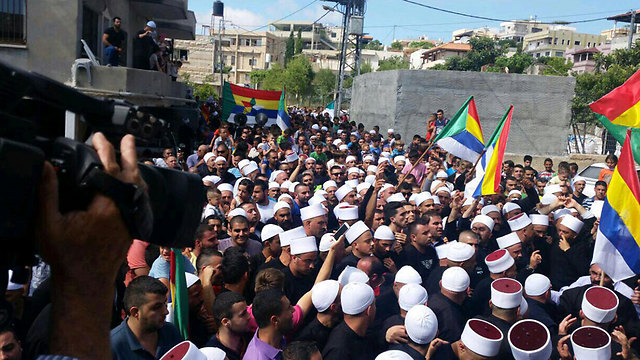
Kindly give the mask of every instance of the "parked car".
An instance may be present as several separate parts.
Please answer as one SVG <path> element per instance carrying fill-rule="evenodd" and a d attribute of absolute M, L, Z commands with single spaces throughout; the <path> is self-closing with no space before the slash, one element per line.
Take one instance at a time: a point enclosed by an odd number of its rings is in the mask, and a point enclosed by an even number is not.
<path fill-rule="evenodd" d="M 601 170 L 607 168 L 606 163 L 594 163 L 585 168 L 578 174 L 586 179 L 586 185 L 583 194 L 589 197 L 593 197 L 595 194 L 595 184 L 598 180 L 599 175 Z M 640 177 L 640 166 L 636 165 L 635 168 Z"/>

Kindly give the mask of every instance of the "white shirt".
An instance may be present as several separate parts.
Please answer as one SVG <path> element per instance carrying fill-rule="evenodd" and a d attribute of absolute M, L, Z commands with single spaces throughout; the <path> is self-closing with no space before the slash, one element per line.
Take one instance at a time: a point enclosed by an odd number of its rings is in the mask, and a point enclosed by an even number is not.
<path fill-rule="evenodd" d="M 261 222 L 266 224 L 268 220 L 274 217 L 274 208 L 276 203 L 273 200 L 269 199 L 269 203 L 266 205 L 261 205 L 257 203 L 256 204 L 261 217 Z"/>

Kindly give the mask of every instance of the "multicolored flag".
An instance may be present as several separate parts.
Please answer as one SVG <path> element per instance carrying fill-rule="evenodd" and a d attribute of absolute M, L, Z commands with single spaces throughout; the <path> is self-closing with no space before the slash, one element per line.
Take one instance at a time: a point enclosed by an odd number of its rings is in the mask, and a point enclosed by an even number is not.
<path fill-rule="evenodd" d="M 616 282 L 640 274 L 640 186 L 632 152 L 631 129 L 629 129 L 621 151 L 619 161 L 615 169 L 607 191 L 602 210 L 595 243 L 592 263 L 597 263 L 608 276 Z"/>
<path fill-rule="evenodd" d="M 283 132 L 286 129 L 291 127 L 291 124 L 289 116 L 287 112 L 285 96 L 285 91 L 284 86 L 280 98 L 279 103 L 276 122 Z"/>
<path fill-rule="evenodd" d="M 332 120 L 335 116 L 335 100 L 330 103 L 326 105 L 324 110 L 321 114 L 328 113 L 330 116 Z"/>
<path fill-rule="evenodd" d="M 268 116 L 268 120 L 265 126 L 269 126 L 276 123 L 281 99 L 283 91 L 274 91 L 256 90 L 225 82 L 223 88 L 223 95 L 221 119 L 233 123 L 235 114 L 245 114 L 247 117 L 247 125 L 252 125 L 256 124 L 255 117 L 258 113 L 263 113 Z"/>
<path fill-rule="evenodd" d="M 489 141 L 487 142 L 485 150 L 477 166 L 476 176 L 478 184 L 473 194 L 474 197 L 486 195 L 490 195 L 498 193 L 501 180 L 501 171 L 508 138 L 513 111 L 513 105 L 511 105 L 501 120 Z"/>
<path fill-rule="evenodd" d="M 594 103 L 590 104 L 591 110 L 607 118 L 613 125 L 620 125 L 628 127 L 640 127 L 640 70 L 634 74 L 622 85 L 618 87 Z"/>
<path fill-rule="evenodd" d="M 170 284 L 171 304 L 173 316 L 173 323 L 177 328 L 186 341 L 189 337 L 189 320 L 188 297 L 188 292 L 186 282 L 185 274 L 184 257 L 180 249 L 171 248 L 170 275 Z"/>
<path fill-rule="evenodd" d="M 474 97 L 470 96 L 454 116 L 437 136 L 434 140 L 436 144 L 448 152 L 463 159 L 471 162 L 475 162 L 483 151 L 484 147 L 483 136 L 476 107 Z"/>

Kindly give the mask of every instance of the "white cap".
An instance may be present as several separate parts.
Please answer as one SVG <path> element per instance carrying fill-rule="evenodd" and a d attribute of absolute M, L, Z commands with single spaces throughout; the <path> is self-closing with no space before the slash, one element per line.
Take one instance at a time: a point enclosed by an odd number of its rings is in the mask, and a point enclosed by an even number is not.
<path fill-rule="evenodd" d="M 290 193 L 294 193 L 295 191 L 296 186 L 300 185 L 302 183 L 298 182 L 291 182 L 288 188 L 288 189 Z"/>
<path fill-rule="evenodd" d="M 411 360 L 413 359 L 410 355 L 403 351 L 399 350 L 388 350 L 383 352 L 376 356 L 374 360 Z M 375 131 L 371 130 L 372 131 L 375 133 Z"/>
<path fill-rule="evenodd" d="M 322 126 L 321 129 L 321 131 L 326 131 L 324 132 L 328 131 L 328 128 L 326 126 Z"/>
<path fill-rule="evenodd" d="M 544 194 L 553 194 L 558 192 L 562 192 L 562 189 L 560 185 L 558 184 L 553 184 L 546 186 L 544 190 Z"/>
<path fill-rule="evenodd" d="M 351 155 L 350 155 L 345 158 L 345 163 L 352 161 L 356 161 L 357 160 L 355 156 Z M 349 171 L 351 169 L 350 167 Z M 357 167 L 356 170 L 357 172 Z"/>
<path fill-rule="evenodd" d="M 382 193 L 382 192 L 390 188 L 393 188 L 394 186 L 388 183 L 384 183 L 378 192 L 378 196 L 379 198 Z"/>
<path fill-rule="evenodd" d="M 233 192 L 233 187 L 231 184 L 225 183 L 223 183 L 219 185 L 218 184 L 217 188 L 219 191 L 223 192 L 225 191 L 234 193 Z"/>
<path fill-rule="evenodd" d="M 395 202 L 406 202 L 406 198 L 404 197 L 402 193 L 394 193 L 386 199 L 387 204 L 388 203 Z"/>
<path fill-rule="evenodd" d="M 522 299 L 522 285 L 516 280 L 509 278 L 501 278 L 494 280 L 491 284 L 491 300 L 494 306 L 504 309 L 514 309 L 521 305 Z"/>
<path fill-rule="evenodd" d="M 368 275 L 363 271 L 354 267 L 347 265 L 343 271 L 342 271 L 338 277 L 338 282 L 343 286 L 353 282 L 368 283 L 369 279 Z"/>
<path fill-rule="evenodd" d="M 383 162 L 388 162 L 390 161 L 388 157 L 383 157 L 381 156 L 378 160 L 378 164 L 385 163 Z"/>
<path fill-rule="evenodd" d="M 590 320 L 597 323 L 602 324 L 610 323 L 615 317 L 619 303 L 619 300 L 616 294 L 611 290 L 607 288 L 599 286 L 592 286 L 584 292 L 581 308 L 585 316 Z"/>
<path fill-rule="evenodd" d="M 502 210 L 502 214 L 505 215 L 510 212 L 521 208 L 519 205 L 511 202 L 506 202 L 508 203 L 505 203 Z"/>
<path fill-rule="evenodd" d="M 509 329 L 507 338 L 511 349 L 512 354 L 515 360 L 547 360 L 551 357 L 552 349 L 550 334 L 548 328 L 539 321 L 531 319 L 525 319 L 517 322 Z"/>
<path fill-rule="evenodd" d="M 278 201 L 274 206 L 274 213 L 281 209 L 286 208 L 290 210 L 291 208 L 289 204 L 287 202 L 283 201 Z"/>
<path fill-rule="evenodd" d="M 584 177 L 577 175 L 572 179 L 571 183 L 572 187 L 575 183 L 580 182 L 585 182 L 586 184 L 586 179 Z"/>
<path fill-rule="evenodd" d="M 494 220 L 490 217 L 486 215 L 476 215 L 471 224 L 471 228 L 472 227 L 476 224 L 482 224 L 486 226 L 489 230 L 491 232 L 492 232 L 495 225 L 495 224 Z"/>
<path fill-rule="evenodd" d="M 335 195 L 338 200 L 338 201 L 342 201 L 343 198 L 352 191 L 354 191 L 354 188 L 351 186 L 347 184 L 346 184 L 342 186 L 337 190 L 336 189 Z"/>
<path fill-rule="evenodd" d="M 341 144 L 340 146 L 339 144 L 339 149 L 340 151 L 344 151 L 348 150 L 348 145 L 346 144 Z"/>
<path fill-rule="evenodd" d="M 329 188 L 333 187 L 337 188 L 337 183 L 333 180 L 329 180 L 323 183 L 323 188 L 325 191 Z"/>
<path fill-rule="evenodd" d="M 242 171 L 245 176 L 250 174 L 255 171 L 258 171 L 259 169 L 259 168 L 256 163 L 252 161 L 247 166 L 242 169 Z"/>
<path fill-rule="evenodd" d="M 509 247 L 517 244 L 521 242 L 520 238 L 519 237 L 516 233 L 512 232 L 504 236 L 500 237 L 499 236 L 496 240 L 498 245 L 500 249 L 505 249 Z"/>
<path fill-rule="evenodd" d="M 288 155 L 286 155 L 286 159 L 285 162 L 288 163 L 294 162 L 298 160 L 299 158 L 298 154 L 296 153 L 292 153 Z"/>
<path fill-rule="evenodd" d="M 232 210 L 227 214 L 227 216 L 230 220 L 231 219 L 237 216 L 242 216 L 248 219 L 248 216 L 245 210 L 241 208 L 236 208 Z"/>
<path fill-rule="evenodd" d="M 238 169 L 242 170 L 245 166 L 249 165 L 250 161 L 251 160 L 245 159 L 243 159 L 238 162 Z"/>
<path fill-rule="evenodd" d="M 454 240 L 455 241 L 449 241 L 449 242 L 435 247 L 436 252 L 439 260 L 446 259 L 448 255 L 448 250 L 449 248 L 452 244 L 458 242 Z"/>
<path fill-rule="evenodd" d="M 435 178 L 437 179 L 442 178 L 448 178 L 449 175 L 443 170 L 439 170 L 436 174 Z"/>
<path fill-rule="evenodd" d="M 327 201 L 325 197 L 316 193 L 308 201 L 309 206 L 320 205 L 323 209 L 324 212 L 324 208 L 321 203 Z"/>
<path fill-rule="evenodd" d="M 334 214 L 336 218 L 343 221 L 356 220 L 359 218 L 358 210 L 357 206 L 346 203 L 339 203 L 334 209 Z"/>
<path fill-rule="evenodd" d="M 314 196 L 321 196 L 326 198 L 327 193 L 328 194 L 325 190 L 319 189 L 321 190 L 317 190 L 314 192 Z"/>
<path fill-rule="evenodd" d="M 375 174 L 377 171 L 377 166 L 375 165 L 369 165 L 367 168 L 367 172 L 373 172 Z M 365 160 L 369 159 L 369 156 L 372 159 L 373 159 L 373 157 L 372 155 L 368 155 L 368 156 L 365 156 Z"/>
<path fill-rule="evenodd" d="M 311 297 L 313 305 L 314 305 L 318 312 L 322 312 L 328 309 L 334 302 L 340 290 L 340 283 L 335 280 L 324 280 L 314 285 L 312 289 L 312 293 Z"/>
<path fill-rule="evenodd" d="M 417 344 L 425 345 L 430 343 L 436 336 L 438 329 L 438 321 L 434 312 L 429 308 L 423 304 L 419 304 L 409 309 L 405 317 L 405 329 L 410 339 Z M 403 289 L 410 285 L 407 285 L 400 290 L 401 294 Z"/>
<path fill-rule="evenodd" d="M 529 216 L 531 220 L 533 225 L 539 225 L 548 226 L 549 224 L 549 215 L 533 214 Z"/>
<path fill-rule="evenodd" d="M 466 261 L 472 258 L 475 253 L 473 247 L 468 244 L 460 242 L 456 242 L 449 246 L 447 250 L 447 259 L 456 262 L 461 262 Z"/>
<path fill-rule="evenodd" d="M 342 134 L 344 131 L 343 129 L 338 129 L 337 132 L 338 135 Z"/>
<path fill-rule="evenodd" d="M 376 230 L 373 237 L 378 240 L 395 240 L 395 235 L 394 233 L 388 226 L 384 225 L 380 225 Z"/>
<path fill-rule="evenodd" d="M 434 195 L 433 196 L 432 194 L 431 199 L 433 202 L 433 204 L 441 205 L 441 203 L 438 196 Z"/>
<path fill-rule="evenodd" d="M 442 275 L 441 284 L 442 288 L 446 289 L 453 292 L 464 292 L 468 289 L 470 284 L 470 280 L 469 276 L 465 270 L 458 266 L 454 266 L 446 269 Z"/>
<path fill-rule="evenodd" d="M 333 145 L 337 146 L 341 144 L 342 144 L 342 140 L 340 139 L 336 139 L 333 141 Z"/>
<path fill-rule="evenodd" d="M 314 204 L 316 205 L 311 205 L 304 207 L 300 209 L 301 219 L 303 221 L 311 219 L 317 217 L 323 216 L 326 214 L 324 209 L 321 204 Z M 322 200 L 325 201 L 324 197 Z"/>
<path fill-rule="evenodd" d="M 375 157 L 371 154 L 369 154 L 364 156 L 363 161 L 373 161 L 371 162 L 375 161 Z M 370 171 L 369 169 L 368 167 L 368 171 Z M 377 168 L 376 169 L 377 171 Z"/>
<path fill-rule="evenodd" d="M 357 179 L 353 179 L 345 181 L 345 185 L 347 185 L 349 186 L 355 191 L 356 188 L 359 183 L 359 180 Z M 356 171 L 357 173 L 357 170 Z"/>
<path fill-rule="evenodd" d="M 277 198 L 278 202 L 285 201 L 282 199 L 288 199 L 292 201 L 293 201 L 293 197 L 291 195 L 287 194 L 282 194 Z"/>
<path fill-rule="evenodd" d="M 307 236 L 304 230 L 303 226 L 299 226 L 299 227 L 289 230 L 282 232 L 279 237 L 280 238 L 281 246 L 290 246 L 292 241 L 292 240 L 305 237 Z"/>
<path fill-rule="evenodd" d="M 359 282 L 353 282 L 344 286 L 341 296 L 341 302 L 343 313 L 349 315 L 357 315 L 363 312 L 374 302 L 375 298 L 374 291 L 368 284 Z"/>
<path fill-rule="evenodd" d="M 473 318 L 468 320 L 461 335 L 460 339 L 467 348 L 478 355 L 486 357 L 494 357 L 498 355 L 503 338 L 502 332 L 494 325 L 486 321 L 477 318 Z"/>
<path fill-rule="evenodd" d="M 434 190 L 436 191 L 432 194 L 437 194 L 443 192 L 447 192 L 448 194 L 452 194 L 452 192 L 448 187 L 444 186 Z"/>
<path fill-rule="evenodd" d="M 149 21 L 146 23 L 146 27 L 147 26 L 151 28 L 156 29 L 156 23 L 153 21 Z"/>
<path fill-rule="evenodd" d="M 399 155 L 393 158 L 393 160 L 394 163 L 397 163 L 401 161 L 406 163 L 406 159 L 405 156 Z"/>
<path fill-rule="evenodd" d="M 206 356 L 206 360 L 225 360 L 226 358 L 226 354 L 222 349 L 215 347 L 204 347 L 199 349 L 201 353 L 202 353 Z"/>
<path fill-rule="evenodd" d="M 582 221 L 570 215 L 568 215 L 563 217 L 560 224 L 570 229 L 576 233 L 576 234 L 580 232 L 584 224 Z"/>
<path fill-rule="evenodd" d="M 389 128 L 387 132 L 390 134 L 393 134 L 394 133 L 394 129 L 390 128 L 390 130 Z"/>
<path fill-rule="evenodd" d="M 269 181 L 275 181 L 276 177 L 280 174 L 285 172 L 281 170 L 276 170 L 272 172 L 269 178 Z"/>
<path fill-rule="evenodd" d="M 611 359 L 611 338 L 609 334 L 600 328 L 593 326 L 583 326 L 574 331 L 571 335 L 571 342 L 575 360 L 607 360 Z"/>
<path fill-rule="evenodd" d="M 492 212 L 496 212 L 500 213 L 500 211 L 498 207 L 494 205 L 490 204 L 492 205 L 487 205 L 483 207 L 482 206 L 481 213 L 483 215 L 487 215 L 487 214 Z"/>
<path fill-rule="evenodd" d="M 347 240 L 349 244 L 351 244 L 363 234 L 368 231 L 370 232 L 369 228 L 364 222 L 360 220 L 352 225 L 349 229 L 345 234 Z"/>
<path fill-rule="evenodd" d="M 512 217 L 507 221 L 512 231 L 517 231 L 525 228 L 532 223 L 529 217 L 525 213 L 521 213 Z"/>
<path fill-rule="evenodd" d="M 263 242 L 271 239 L 284 231 L 280 226 L 272 224 L 266 224 L 263 228 L 261 232 L 261 239 Z"/>
<path fill-rule="evenodd" d="M 187 340 L 188 341 L 183 341 L 175 345 L 160 358 L 162 360 L 167 360 L 171 359 L 180 360 L 209 360 L 206 355 L 191 342 Z"/>
<path fill-rule="evenodd" d="M 510 197 L 512 195 L 516 194 L 522 196 L 522 192 L 520 190 L 514 189 L 509 192 L 507 196 Z"/>
<path fill-rule="evenodd" d="M 357 185 L 356 188 L 357 193 L 359 193 L 363 191 L 364 190 L 366 190 L 372 186 L 373 185 L 367 182 L 363 182 L 363 183 Z"/>
<path fill-rule="evenodd" d="M 544 194 L 540 199 L 540 203 L 543 205 L 549 205 L 556 201 L 558 197 L 553 194 L 549 193 L 548 194 Z"/>
<path fill-rule="evenodd" d="M 280 188 L 280 184 L 276 183 L 278 182 L 271 181 L 273 182 L 269 182 L 268 187 L 268 189 L 278 189 Z"/>
<path fill-rule="evenodd" d="M 309 157 L 305 159 L 305 163 L 308 162 L 314 162 L 315 164 L 316 160 L 316 159 L 312 157 Z"/>
<path fill-rule="evenodd" d="M 285 189 L 285 190 L 289 191 L 291 186 L 292 182 L 288 180 L 284 181 L 281 185 L 281 189 Z"/>
<path fill-rule="evenodd" d="M 417 193 L 415 200 L 415 202 L 416 206 L 420 206 L 423 202 L 431 198 L 431 193 L 427 192 L 422 192 L 418 194 Z"/>
<path fill-rule="evenodd" d="M 317 252 L 318 250 L 316 242 L 316 238 L 313 236 L 307 236 L 305 237 L 292 239 L 290 243 L 291 249 L 291 255 L 297 255 L 306 253 Z"/>
<path fill-rule="evenodd" d="M 202 178 L 203 184 L 206 180 L 206 182 L 211 182 L 212 184 L 216 184 L 221 181 L 221 178 L 219 176 L 211 175 L 207 175 L 209 176 L 205 176 Z"/>
<path fill-rule="evenodd" d="M 199 277 L 196 275 L 191 273 L 185 272 L 185 277 L 187 289 L 193 285 L 197 282 L 200 281 Z"/>
<path fill-rule="evenodd" d="M 321 238 L 319 245 L 319 251 L 321 252 L 325 252 L 329 251 L 332 244 L 336 241 L 332 233 L 325 233 Z"/>
<path fill-rule="evenodd" d="M 320 130 L 320 126 L 317 124 L 313 124 L 311 128 L 314 130 Z"/>
<path fill-rule="evenodd" d="M 541 274 L 535 273 L 530 275 L 526 278 L 524 288 L 526 295 L 531 296 L 539 296 L 543 294 L 548 291 L 551 287 L 551 283 L 548 277 Z"/>
<path fill-rule="evenodd" d="M 568 215 L 571 215 L 571 211 L 569 209 L 563 208 L 561 209 L 555 210 L 553 214 L 554 220 L 555 221 Z"/>
<path fill-rule="evenodd" d="M 399 269 L 395 275 L 394 282 L 398 283 L 407 284 L 422 284 L 422 279 L 420 275 L 414 268 L 409 265 L 405 265 Z"/>
<path fill-rule="evenodd" d="M 489 271 L 494 274 L 499 274 L 507 270 L 512 267 L 515 263 L 515 261 L 511 255 L 504 249 L 500 249 L 491 253 L 485 257 L 485 262 L 487 266 Z"/>
<path fill-rule="evenodd" d="M 413 307 L 417 305 L 425 305 L 428 300 L 428 295 L 426 290 L 421 285 L 415 284 L 407 284 L 401 288 L 398 295 L 398 301 L 399 305 L 402 310 L 409 311 Z"/>

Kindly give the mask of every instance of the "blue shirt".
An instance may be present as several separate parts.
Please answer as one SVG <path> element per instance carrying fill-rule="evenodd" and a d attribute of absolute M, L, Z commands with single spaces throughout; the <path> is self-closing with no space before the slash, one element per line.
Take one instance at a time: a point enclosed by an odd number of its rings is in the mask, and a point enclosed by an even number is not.
<path fill-rule="evenodd" d="M 149 276 L 156 278 L 156 279 L 161 278 L 165 278 L 170 279 L 170 262 L 165 260 L 162 256 L 159 256 L 153 263 L 149 273 Z M 189 260 L 183 254 L 185 271 L 186 272 L 194 274 L 196 273 L 195 269 Z"/>
<path fill-rule="evenodd" d="M 112 356 L 114 360 L 123 359 L 129 360 L 134 359 L 159 359 L 173 347 L 184 340 L 173 324 L 165 322 L 163 327 L 158 332 L 158 343 L 156 353 L 152 354 L 142 347 L 139 341 L 131 330 L 127 324 L 128 317 L 119 325 L 111 330 L 110 336 Z"/>

